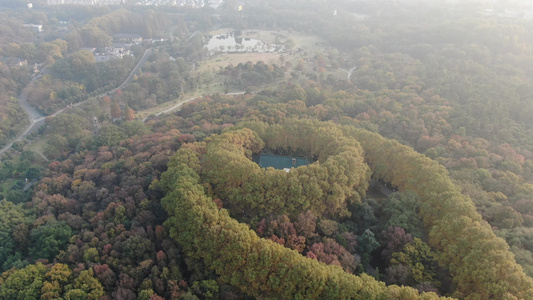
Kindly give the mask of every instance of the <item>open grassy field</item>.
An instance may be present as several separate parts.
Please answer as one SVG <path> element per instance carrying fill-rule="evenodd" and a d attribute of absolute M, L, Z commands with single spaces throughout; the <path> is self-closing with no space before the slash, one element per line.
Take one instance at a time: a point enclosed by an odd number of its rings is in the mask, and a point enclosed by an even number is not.
<path fill-rule="evenodd" d="M 263 41 L 269 44 L 289 44 L 294 45 L 292 49 L 274 53 L 260 52 L 226 53 L 218 53 L 206 59 L 196 63 L 192 75 L 199 79 L 199 85 L 196 91 L 186 93 L 179 98 L 146 110 L 140 111 L 136 113 L 138 119 L 144 120 L 151 115 L 155 115 L 177 105 L 179 103 L 195 97 L 199 97 L 203 95 L 218 93 L 228 93 L 243 92 L 243 90 L 236 90 L 224 86 L 224 76 L 218 75 L 220 71 L 229 65 L 235 66 L 241 63 L 262 61 L 266 64 L 275 64 L 281 66 L 288 62 L 295 66 L 297 62 L 312 57 L 316 54 L 325 50 L 327 46 L 321 39 L 315 36 L 284 30 L 243 30 L 242 36 Z M 233 30 L 226 28 L 222 28 L 208 33 L 212 36 L 223 34 L 229 34 Z M 338 79 L 344 79 L 347 73 L 341 70 L 337 70 L 333 72 Z M 291 78 L 290 69 L 286 73 L 286 78 Z M 306 69 L 312 69 L 312 66 L 307 66 Z"/>
<path fill-rule="evenodd" d="M 219 53 L 210 58 L 200 62 L 195 71 L 196 74 L 207 72 L 217 72 L 222 68 L 231 64 L 236 65 L 240 63 L 245 63 L 249 61 L 254 63 L 261 61 L 267 64 L 276 64 L 281 65 L 280 56 L 282 55 L 288 60 L 292 60 L 288 53 L 268 53 L 252 52 L 250 53 Z M 279 43 L 284 44 L 289 40 L 293 41 L 294 49 L 301 49 L 311 55 L 317 51 L 321 51 L 325 45 L 322 40 L 315 36 L 281 30 L 277 31 L 273 30 L 244 30 L 242 36 L 260 40 L 269 44 Z M 219 29 L 208 33 L 211 35 L 226 34 L 231 32 L 231 29 Z"/>
<path fill-rule="evenodd" d="M 242 36 L 260 40 L 264 42 L 272 44 L 278 42 L 283 42 L 290 38 L 294 42 L 296 47 L 304 48 L 309 47 L 313 47 L 324 42 L 319 37 L 293 31 L 283 30 L 259 30 L 252 29 L 248 30 L 242 30 Z M 227 28 L 222 28 L 209 32 L 209 35 L 213 35 L 226 34 L 230 33 L 234 30 Z"/>
<path fill-rule="evenodd" d="M 292 31 L 282 30 L 243 30 L 243 36 L 261 40 L 268 43 L 275 43 L 278 41 L 285 42 L 288 38 L 294 42 L 296 48 L 315 48 L 321 45 L 323 45 L 323 41 L 319 38 L 315 36 Z"/>
<path fill-rule="evenodd" d="M 245 63 L 249 61 L 254 62 L 262 61 L 267 64 L 280 64 L 279 56 L 282 54 L 278 53 L 256 53 L 236 53 L 228 54 L 224 53 L 218 54 L 214 56 L 210 59 L 200 62 L 196 70 L 195 68 L 195 73 L 198 74 L 209 71 L 216 72 L 230 64 L 237 65 L 240 63 Z"/>
<path fill-rule="evenodd" d="M 152 115 L 156 115 L 170 109 L 175 106 L 188 100 L 188 99 L 195 98 L 202 96 L 201 92 L 197 92 L 193 93 L 187 93 L 183 95 L 178 99 L 177 99 L 163 103 L 155 107 L 136 112 L 136 119 L 144 120 L 147 118 Z"/>

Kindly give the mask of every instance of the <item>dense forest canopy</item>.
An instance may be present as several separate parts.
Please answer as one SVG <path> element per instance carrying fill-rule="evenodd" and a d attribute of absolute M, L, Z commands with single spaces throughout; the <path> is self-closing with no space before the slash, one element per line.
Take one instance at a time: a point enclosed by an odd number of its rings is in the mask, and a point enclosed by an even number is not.
<path fill-rule="evenodd" d="M 42 127 L 18 140 L 0 158 L 0 299 L 253 299 L 257 298 L 346 299 L 533 299 L 533 152 L 532 23 L 520 1 L 459 3 L 350 1 L 226 1 L 218 9 L 165 6 L 48 6 L 37 0 L 33 9 L 19 1 L 0 1 L 0 145 L 10 143 L 38 118 L 25 113 L 30 105 L 41 117 Z M 262 168 L 250 158 L 263 152 L 304 156 L 313 163 L 286 171 Z M 259 39 L 277 51 L 247 52 L 237 44 L 209 53 L 203 45 L 219 34 L 238 39 Z M 43 32 L 23 24 L 43 24 Z"/>

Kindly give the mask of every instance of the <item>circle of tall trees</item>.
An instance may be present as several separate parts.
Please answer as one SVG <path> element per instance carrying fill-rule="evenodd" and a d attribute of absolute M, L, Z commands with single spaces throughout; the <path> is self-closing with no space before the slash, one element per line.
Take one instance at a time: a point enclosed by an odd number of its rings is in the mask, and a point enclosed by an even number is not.
<path fill-rule="evenodd" d="M 304 121 L 287 126 L 270 126 L 255 131 L 245 128 L 228 132 L 221 135 L 207 138 L 204 142 L 183 147 L 183 151 L 190 151 L 194 148 L 201 147 L 200 154 L 196 153 L 199 159 L 202 181 L 209 189 L 212 197 L 223 199 L 224 205 L 233 216 L 246 220 L 263 217 L 275 213 L 284 213 L 288 215 L 295 215 L 303 211 L 310 210 L 323 216 L 342 216 L 348 214 L 347 205 L 359 201 L 367 189 L 371 171 L 364 161 L 362 148 L 355 139 L 345 137 L 340 130 L 329 128 L 308 126 Z M 315 162 L 304 167 L 292 168 L 290 172 L 269 168 L 263 169 L 251 159 L 253 154 L 259 154 L 264 148 L 289 150 L 316 160 Z"/>
<path fill-rule="evenodd" d="M 453 184 L 442 166 L 410 148 L 362 129 L 304 120 L 289 120 L 280 125 L 269 125 L 257 122 L 243 123 L 219 136 L 212 136 L 199 143 L 185 144 L 171 159 L 160 183 L 167 193 L 161 203 L 170 216 L 166 223 L 172 236 L 184 249 L 187 254 L 200 259 L 219 274 L 222 281 L 230 283 L 249 295 L 298 296 L 305 298 L 356 298 L 369 299 L 371 295 L 399 299 L 416 299 L 419 294 L 410 289 L 384 288 L 384 283 L 378 283 L 363 274 L 359 278 L 324 266 L 319 266 L 289 249 L 258 237 L 247 225 L 238 223 L 234 218 L 266 215 L 274 211 L 290 215 L 308 208 L 324 215 L 343 215 L 347 203 L 358 200 L 366 189 L 371 170 L 376 178 L 389 182 L 400 190 L 415 192 L 421 201 L 420 216 L 427 232 L 429 243 L 436 252 L 438 262 L 450 272 L 456 286 L 454 296 L 466 299 L 531 299 L 533 295 L 533 282 L 515 261 L 505 241 L 497 237 L 475 209 L 474 203 Z M 258 153 L 266 146 L 272 149 L 281 148 L 289 149 L 317 159 L 312 165 L 294 169 L 287 173 L 281 170 L 262 169 L 250 160 L 253 153 Z M 224 199 L 223 204 L 228 210 L 217 209 L 217 197 Z M 300 279 L 313 277 L 316 279 L 311 286 Z M 364 286 L 376 288 L 370 295 Z M 436 295 L 421 294 L 428 299 Z M 298 278 L 298 284 L 289 278 Z"/>

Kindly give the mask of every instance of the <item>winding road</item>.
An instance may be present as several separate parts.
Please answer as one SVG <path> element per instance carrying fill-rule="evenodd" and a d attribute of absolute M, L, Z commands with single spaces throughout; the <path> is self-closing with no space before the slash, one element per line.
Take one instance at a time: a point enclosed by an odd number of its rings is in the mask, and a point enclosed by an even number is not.
<path fill-rule="evenodd" d="M 18 102 L 28 115 L 30 120 L 30 123 L 27 128 L 10 143 L 1 149 L 0 150 L 0 155 L 1 155 L 12 147 L 13 143 L 21 140 L 30 133 L 38 130 L 44 123 L 46 117 L 54 117 L 69 108 L 79 106 L 86 101 L 82 101 L 62 109 L 49 116 L 44 116 L 40 113 L 32 106 L 27 101 L 28 91 L 29 91 L 28 87 L 36 81 L 40 77 L 36 75 L 22 91 L 18 98 Z M 112 93 L 130 83 L 148 58 L 149 54 L 152 52 L 152 48 L 148 48 L 139 61 L 122 84 L 114 89 L 99 95 L 99 97 Z"/>
<path fill-rule="evenodd" d="M 169 108 L 155 114 L 157 117 L 161 115 L 161 114 L 165 114 L 170 112 L 181 107 L 184 104 L 193 100 L 201 97 L 202 96 L 197 96 L 185 100 L 174 105 L 170 107 Z"/>
<path fill-rule="evenodd" d="M 27 102 L 27 98 L 29 90 L 28 87 L 34 83 L 38 78 L 36 75 L 30 82 L 22 91 L 18 98 L 18 102 L 21 107 L 25 110 L 29 117 L 30 123 L 22 133 L 18 135 L 15 139 L 0 150 L 0 155 L 1 155 L 12 147 L 13 143 L 22 139 L 34 128 L 37 129 L 44 124 L 45 117 L 41 114 L 33 107 Z"/>
<path fill-rule="evenodd" d="M 357 66 L 355 66 L 349 70 L 341 69 L 342 70 L 346 72 L 347 72 L 347 79 L 348 81 L 352 80 L 350 79 L 353 72 L 353 71 L 357 69 Z"/>
<path fill-rule="evenodd" d="M 166 109 L 155 114 L 153 114 L 157 117 L 158 117 L 162 114 L 165 114 L 173 111 L 179 108 L 184 104 L 196 99 L 203 97 L 204 96 L 197 96 L 190 98 L 180 102 Z M 235 92 L 227 93 L 224 95 L 243 95 L 247 92 L 241 91 L 243 92 Z M 147 115 L 147 117 L 143 119 L 143 122 L 145 122 L 148 117 Z"/>

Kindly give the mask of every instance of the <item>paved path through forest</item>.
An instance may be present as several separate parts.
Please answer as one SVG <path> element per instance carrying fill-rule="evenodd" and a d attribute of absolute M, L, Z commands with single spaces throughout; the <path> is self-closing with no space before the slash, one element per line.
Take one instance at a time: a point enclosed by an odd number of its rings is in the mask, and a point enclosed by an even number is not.
<path fill-rule="evenodd" d="M 19 99 L 18 103 L 25 111 L 28 115 L 30 119 L 30 123 L 23 132 L 16 137 L 13 141 L 0 150 L 0 156 L 5 152 L 11 148 L 14 142 L 22 140 L 28 133 L 35 131 L 43 125 L 46 117 L 40 113 L 32 106 L 27 102 L 27 98 L 29 90 L 28 87 L 36 81 L 40 76 L 35 76 L 30 82 L 22 91 L 18 98 Z M 112 93 L 122 88 L 126 85 L 132 81 L 135 75 L 146 61 L 149 55 L 152 51 L 152 48 L 148 48 L 145 52 L 137 64 L 132 70 L 126 79 L 121 85 L 114 89 L 103 94 L 99 95 L 101 97 L 108 94 Z M 54 117 L 59 114 L 63 112 L 68 108 L 79 106 L 86 101 L 82 101 L 70 106 L 68 106 L 47 117 Z"/>
<path fill-rule="evenodd" d="M 177 104 L 174 105 L 166 109 L 155 114 L 156 117 L 160 116 L 162 114 L 168 113 L 179 108 L 184 104 L 196 99 L 203 97 L 201 96 L 196 96 L 177 103 Z M 244 92 L 237 92 L 227 93 L 224 95 L 243 95 L 247 92 L 242 91 Z M 143 122 L 147 120 L 144 117 Z"/>
<path fill-rule="evenodd" d="M 350 81 L 351 76 L 353 72 L 353 71 L 357 69 L 357 66 L 355 66 L 349 70 L 341 69 L 340 70 L 347 72 L 347 80 Z"/>
<path fill-rule="evenodd" d="M 22 91 L 18 98 L 18 102 L 21 107 L 25 110 L 29 117 L 30 123 L 23 132 L 16 137 L 11 143 L 7 144 L 4 148 L 0 149 L 0 156 L 5 152 L 11 148 L 14 142 L 19 141 L 26 136 L 35 125 L 37 123 L 39 127 L 44 123 L 44 116 L 41 114 L 33 107 L 27 102 L 27 98 L 29 91 L 28 87 L 34 83 L 40 76 L 35 76 Z"/>

